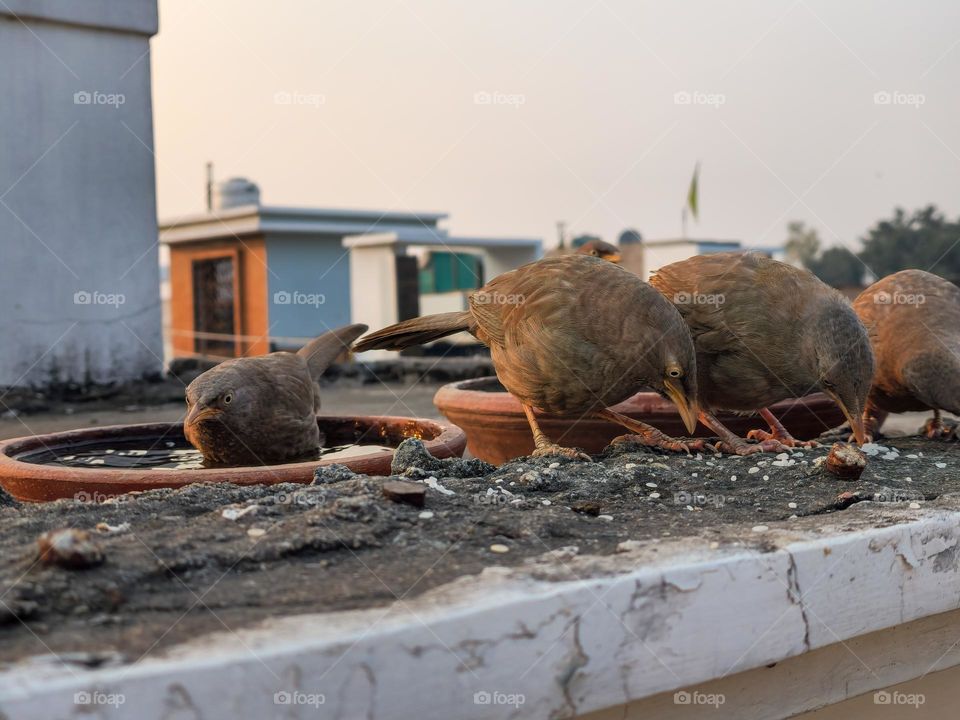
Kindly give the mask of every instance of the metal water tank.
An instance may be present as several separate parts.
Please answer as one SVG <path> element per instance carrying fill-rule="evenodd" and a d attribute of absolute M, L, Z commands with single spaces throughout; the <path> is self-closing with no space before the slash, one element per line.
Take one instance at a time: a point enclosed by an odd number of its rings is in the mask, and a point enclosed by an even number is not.
<path fill-rule="evenodd" d="M 215 198 L 214 210 L 223 210 L 236 207 L 251 205 L 259 205 L 260 199 L 260 189 L 256 184 L 243 177 L 233 177 L 219 184 Z"/>

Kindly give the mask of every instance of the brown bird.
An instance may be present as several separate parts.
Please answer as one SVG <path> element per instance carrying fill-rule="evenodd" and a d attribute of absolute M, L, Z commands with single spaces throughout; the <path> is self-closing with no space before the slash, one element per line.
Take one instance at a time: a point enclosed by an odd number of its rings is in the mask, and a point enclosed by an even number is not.
<path fill-rule="evenodd" d="M 932 410 L 935 416 L 925 424 L 924 433 L 932 439 L 950 435 L 941 418 L 941 411 L 960 414 L 960 287 L 931 273 L 912 269 L 898 272 L 881 279 L 862 292 L 852 305 L 868 331 L 876 360 L 876 369 L 864 416 L 864 423 L 869 434 L 876 434 L 889 413 Z"/>
<path fill-rule="evenodd" d="M 649 282 L 674 303 L 689 326 L 697 354 L 700 421 L 720 436 L 720 449 L 741 455 L 765 451 L 777 451 L 803 444 L 793 438 L 766 406 L 784 399 L 803 396 L 819 389 L 831 396 L 843 410 L 859 443 L 865 441 L 861 416 L 875 365 L 866 331 L 846 299 L 811 273 L 755 253 L 718 253 L 698 256 L 660 268 Z M 747 413 L 759 411 L 771 431 L 751 430 L 747 437 L 761 442 L 751 445 L 721 424 L 712 413 L 719 409 Z"/>
<path fill-rule="evenodd" d="M 601 240 L 590 240 L 576 250 L 576 254 L 589 255 L 617 264 L 621 262 L 621 254 L 619 248 L 616 246 Z"/>
<path fill-rule="evenodd" d="M 202 453 L 206 463 L 218 465 L 255 465 L 279 463 L 316 456 L 322 443 L 315 413 L 320 409 L 319 378 L 329 365 L 367 329 L 366 325 L 356 324 L 325 333 L 309 343 L 296 353 L 276 352 L 261 356 L 228 360 L 207 371 L 192 381 L 186 390 L 187 415 L 184 424 L 184 436 Z"/>
<path fill-rule="evenodd" d="M 489 347 L 500 383 L 522 403 L 536 443 L 535 456 L 556 454 L 589 460 L 584 454 L 551 442 L 538 427 L 533 408 L 559 415 L 601 417 L 630 429 L 642 443 L 674 450 L 688 450 L 703 443 L 675 441 L 649 425 L 618 414 L 608 408 L 648 386 L 673 400 L 691 433 L 696 423 L 696 372 L 693 346 L 680 314 L 651 287 L 621 267 L 581 254 L 542 259 L 497 277 L 469 296 L 469 310 L 428 316 L 405 321 L 366 336 L 357 345 L 355 350 L 398 349 L 431 341 L 462 331 L 468 331 Z"/>

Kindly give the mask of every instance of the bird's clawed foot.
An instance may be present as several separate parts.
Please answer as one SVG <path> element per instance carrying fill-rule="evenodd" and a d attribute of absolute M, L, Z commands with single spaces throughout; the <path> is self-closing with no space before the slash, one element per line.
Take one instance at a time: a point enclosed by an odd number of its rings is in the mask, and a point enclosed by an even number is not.
<path fill-rule="evenodd" d="M 568 459 L 588 462 L 592 462 L 592 458 L 587 454 L 575 448 L 568 448 L 555 443 L 547 442 L 538 445 L 532 453 L 532 457 L 559 457 Z"/>
<path fill-rule="evenodd" d="M 769 432 L 761 429 L 755 429 L 747 432 L 747 439 L 751 440 L 755 440 L 761 443 L 772 441 L 780 444 L 784 449 L 777 452 L 782 452 L 791 448 L 814 448 L 819 446 L 818 442 L 813 440 L 807 441 L 801 441 L 794 438 L 788 433 Z"/>
<path fill-rule="evenodd" d="M 762 408 L 759 413 L 769 426 L 770 431 L 759 429 L 752 430 L 747 433 L 747 439 L 756 440 L 761 443 L 772 441 L 779 442 L 784 449 L 777 452 L 782 452 L 791 448 L 809 448 L 818 447 L 819 443 L 813 440 L 807 441 L 802 441 L 795 439 L 772 412 L 766 408 Z"/>
<path fill-rule="evenodd" d="M 703 439 L 679 439 L 668 436 L 659 431 L 655 430 L 644 434 L 626 434 L 615 438 L 611 441 L 610 446 L 625 443 L 635 442 L 648 447 L 653 447 L 672 452 L 685 452 L 689 454 L 693 451 L 702 451 L 705 447 Z"/>
<path fill-rule="evenodd" d="M 751 443 L 741 438 L 735 436 L 718 442 L 713 446 L 718 452 L 735 455 L 744 456 L 765 452 L 774 453 L 789 452 L 790 448 L 775 439 L 766 439 L 755 443 Z"/>
<path fill-rule="evenodd" d="M 927 420 L 922 428 L 922 432 L 925 437 L 932 440 L 958 440 L 957 430 L 958 428 L 956 424 L 943 421 L 939 416 L 935 415 L 934 417 Z"/>

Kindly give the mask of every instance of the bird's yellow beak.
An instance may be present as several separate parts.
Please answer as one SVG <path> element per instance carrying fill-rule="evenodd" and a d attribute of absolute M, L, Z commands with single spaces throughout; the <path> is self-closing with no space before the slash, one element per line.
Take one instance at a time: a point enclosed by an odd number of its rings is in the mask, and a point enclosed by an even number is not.
<path fill-rule="evenodd" d="M 219 408 L 211 407 L 206 407 L 199 405 L 194 405 L 190 410 L 184 422 L 185 426 L 191 426 L 209 417 L 212 417 L 220 414 L 223 412 Z"/>
<path fill-rule="evenodd" d="M 868 442 L 862 415 L 858 407 L 851 410 L 841 401 L 837 395 L 829 391 L 825 391 L 837 404 L 844 414 L 849 423 L 856 441 L 858 445 L 863 445 Z"/>
<path fill-rule="evenodd" d="M 679 380 L 672 378 L 664 378 L 664 384 L 665 390 L 668 396 L 676 406 L 680 415 L 689 434 L 693 435 L 697 424 L 698 410 L 695 401 L 691 403 L 687 397 Z"/>
<path fill-rule="evenodd" d="M 604 255 L 602 259 L 607 261 L 618 265 L 621 261 L 621 256 L 618 252 L 613 254 Z"/>

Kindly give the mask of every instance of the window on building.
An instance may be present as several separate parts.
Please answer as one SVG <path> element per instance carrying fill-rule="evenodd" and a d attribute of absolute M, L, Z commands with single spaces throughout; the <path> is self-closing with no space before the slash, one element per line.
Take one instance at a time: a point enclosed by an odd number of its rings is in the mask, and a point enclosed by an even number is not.
<path fill-rule="evenodd" d="M 469 253 L 460 253 L 445 251 L 431 252 L 426 266 L 420 270 L 420 293 L 424 294 L 471 290 L 477 289 L 484 284 L 482 258 Z"/>

